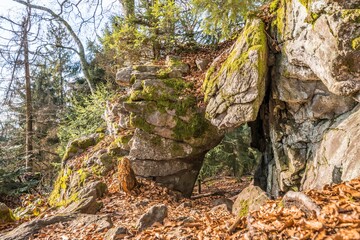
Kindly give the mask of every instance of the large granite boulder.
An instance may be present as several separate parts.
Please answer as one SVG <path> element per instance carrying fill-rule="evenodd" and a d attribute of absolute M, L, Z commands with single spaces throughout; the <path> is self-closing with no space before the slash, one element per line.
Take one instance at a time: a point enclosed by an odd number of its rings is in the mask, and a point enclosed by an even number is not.
<path fill-rule="evenodd" d="M 265 95 L 266 80 L 267 74 L 267 60 L 268 56 L 267 39 L 265 31 L 265 24 L 259 19 L 253 18 L 248 20 L 244 29 L 229 54 L 224 63 L 220 64 L 221 59 L 225 56 L 221 56 L 213 62 L 208 71 L 203 86 L 205 94 L 205 101 L 208 102 L 206 110 L 207 118 L 211 120 L 212 124 L 216 126 L 220 129 L 228 129 L 237 127 L 244 123 L 255 120 L 258 114 L 259 109 Z"/>
<path fill-rule="evenodd" d="M 356 146 L 352 145 L 348 151 L 341 147 L 342 141 L 357 136 L 357 128 L 349 128 L 342 136 L 334 134 L 340 122 L 349 123 L 346 119 L 357 113 L 349 114 L 357 104 L 360 81 L 360 52 L 353 44 L 354 40 L 360 33 L 360 25 L 359 4 L 342 1 L 303 1 L 296 0 L 287 1 L 280 0 L 275 13 L 277 17 L 272 24 L 272 32 L 281 44 L 281 50 L 276 56 L 277 61 L 271 73 L 272 97 L 269 103 L 270 135 L 273 154 L 273 160 L 268 162 L 268 172 L 267 189 L 274 197 L 285 191 L 321 187 L 325 184 L 360 176 L 360 172 L 356 171 L 357 162 L 353 156 Z M 352 116 L 353 127 L 360 123 L 358 118 Z M 334 156 L 334 151 L 343 156 Z"/>

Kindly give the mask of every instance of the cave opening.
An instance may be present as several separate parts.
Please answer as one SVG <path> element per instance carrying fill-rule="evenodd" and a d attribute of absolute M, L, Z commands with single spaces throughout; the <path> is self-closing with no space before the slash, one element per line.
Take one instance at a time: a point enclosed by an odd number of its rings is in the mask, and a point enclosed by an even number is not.
<path fill-rule="evenodd" d="M 253 179 L 262 161 L 263 155 L 261 151 L 261 146 L 258 142 L 254 140 L 254 134 L 258 135 L 259 129 L 255 123 L 244 124 L 237 128 L 225 134 L 221 142 L 207 153 L 204 159 L 204 161 L 199 174 L 197 183 L 195 187 L 199 193 L 199 185 L 201 189 L 201 183 L 209 179 L 221 177 L 233 177 L 240 181 L 248 181 Z"/>

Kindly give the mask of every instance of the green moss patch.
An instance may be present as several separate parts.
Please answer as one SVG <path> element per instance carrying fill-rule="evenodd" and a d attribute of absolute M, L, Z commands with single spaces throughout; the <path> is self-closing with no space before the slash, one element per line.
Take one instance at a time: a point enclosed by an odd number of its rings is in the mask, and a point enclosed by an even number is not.
<path fill-rule="evenodd" d="M 209 127 L 209 124 L 204 117 L 199 112 L 192 117 L 191 118 L 189 122 L 185 122 L 180 119 L 177 119 L 177 123 L 174 129 L 173 128 L 174 133 L 174 137 L 178 140 L 182 140 L 192 138 L 200 138 Z"/>
<path fill-rule="evenodd" d="M 241 207 L 238 213 L 239 218 L 240 217 L 244 217 L 248 215 L 249 211 L 249 207 L 250 205 L 249 200 L 242 200 L 240 204 L 240 208 Z"/>
<path fill-rule="evenodd" d="M 233 74 L 239 71 L 243 66 L 249 62 L 249 53 L 252 51 L 259 51 L 262 57 L 262 53 L 267 53 L 267 38 L 265 32 L 265 24 L 258 18 L 258 23 L 254 23 L 254 19 L 249 19 L 243 31 L 235 44 L 235 47 L 223 64 L 221 66 L 219 72 L 213 65 L 207 72 L 203 86 L 204 94 L 204 99 L 207 103 L 212 95 L 213 96 L 218 90 L 218 83 L 221 78 L 228 77 L 232 77 Z M 258 70 L 259 74 L 261 79 L 266 73 L 266 67 L 267 65 L 266 56 L 264 56 L 264 59 L 259 59 Z M 244 43 L 242 42 L 245 40 L 247 46 L 243 47 Z"/>
<path fill-rule="evenodd" d="M 352 45 L 352 49 L 356 50 L 360 50 L 360 37 L 353 39 L 352 42 L 351 47 Z"/>
<path fill-rule="evenodd" d="M 344 10 L 341 10 L 341 16 L 344 20 L 345 22 L 349 22 L 360 23 L 360 9 L 348 9 Z"/>
<path fill-rule="evenodd" d="M 66 201 L 62 200 L 61 197 L 61 193 L 65 192 L 67 190 L 69 182 L 69 179 L 72 173 L 71 169 L 69 167 L 68 169 L 60 171 L 57 179 L 55 182 L 53 189 L 48 200 L 50 206 L 64 206 L 66 203 Z"/>
<path fill-rule="evenodd" d="M 274 13 L 278 8 L 280 3 L 280 0 L 273 0 L 269 5 L 269 7 L 270 13 Z"/>

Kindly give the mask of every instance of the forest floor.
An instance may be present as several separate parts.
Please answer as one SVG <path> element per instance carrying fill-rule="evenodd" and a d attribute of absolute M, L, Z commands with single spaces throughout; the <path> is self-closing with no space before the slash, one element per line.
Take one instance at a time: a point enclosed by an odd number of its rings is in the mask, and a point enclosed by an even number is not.
<path fill-rule="evenodd" d="M 131 194 L 127 194 L 119 190 L 119 184 L 116 172 L 115 174 L 109 174 L 105 181 L 109 187 L 109 192 L 105 197 L 100 200 L 103 204 L 103 208 L 96 215 L 110 216 L 113 225 L 125 227 L 129 232 L 125 239 L 199 239 L 208 236 L 218 236 L 218 239 L 224 239 L 227 235 L 227 229 L 233 218 L 230 212 L 221 208 L 216 211 L 212 208 L 224 202 L 224 199 L 230 199 L 235 196 L 250 183 L 252 177 L 244 177 L 240 182 L 232 177 L 225 176 L 208 179 L 202 183 L 202 189 L 201 194 L 198 194 L 198 190 L 196 185 L 192 198 L 183 198 L 179 194 L 148 180 L 139 180 L 141 186 Z M 108 229 L 104 229 L 100 224 L 96 223 L 88 225 L 83 222 L 81 226 L 70 222 L 50 225 L 42 229 L 30 239 L 59 239 L 64 240 L 69 239 L 103 239 Z M 137 232 L 136 225 L 138 219 L 151 207 L 159 204 L 165 204 L 168 209 L 168 215 L 163 224 L 156 224 L 152 227 L 142 232 Z M 0 234 L 15 228 L 24 221 L 12 224 L 4 225 L 0 229 Z M 60 212 L 50 209 L 40 216 L 43 218 L 56 215 Z"/>
<path fill-rule="evenodd" d="M 335 239 L 360 239 L 360 179 L 331 186 L 325 186 L 323 190 L 310 190 L 298 196 L 298 203 L 287 205 L 282 198 L 270 201 L 259 210 L 252 213 L 248 217 L 237 218 L 224 208 L 215 206 L 222 203 L 224 198 L 233 199 L 235 195 L 249 184 L 251 178 L 245 178 L 241 181 L 225 176 L 208 180 L 203 185 L 203 191 L 200 196 L 195 188 L 193 197 L 189 199 L 181 198 L 178 194 L 147 180 L 141 180 L 141 186 L 131 194 L 125 194 L 119 190 L 116 173 L 106 179 L 110 187 L 109 192 L 101 201 L 105 206 L 95 215 L 110 217 L 113 225 L 117 227 L 121 226 L 127 229 L 128 233 L 124 235 L 124 239 Z M 57 223 L 46 227 L 41 230 L 30 239 L 78 240 L 104 239 L 108 230 L 112 226 L 105 226 L 99 222 L 89 224 L 81 222 L 73 222 Z M 159 204 L 165 204 L 168 208 L 168 214 L 163 223 L 156 223 L 151 227 L 141 232 L 137 232 L 136 225 L 139 218 L 151 207 Z M 312 201 L 320 211 L 309 211 L 309 202 L 305 201 Z M 57 211 L 49 211 L 41 217 L 46 217 L 57 214 Z M 231 225 L 237 220 L 237 226 L 233 232 L 229 232 Z M 11 229 L 17 225 L 8 225 Z M 304 200 L 302 196 L 309 198 Z"/>

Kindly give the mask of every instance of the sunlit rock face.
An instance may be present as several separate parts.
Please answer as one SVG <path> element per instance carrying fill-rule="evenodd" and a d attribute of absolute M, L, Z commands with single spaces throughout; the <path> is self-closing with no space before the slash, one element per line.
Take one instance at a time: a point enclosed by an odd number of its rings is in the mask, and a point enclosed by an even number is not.
<path fill-rule="evenodd" d="M 248 21 L 239 39 L 225 56 L 221 56 L 211 65 L 204 83 L 205 98 L 207 102 L 207 117 L 213 125 L 223 130 L 229 130 L 246 122 L 256 121 L 260 123 L 263 139 L 252 139 L 263 143 L 262 150 L 264 154 L 263 163 L 257 174 L 262 176 L 262 184 L 273 197 L 287 191 L 322 187 L 326 184 L 347 180 L 360 176 L 360 163 L 356 157 L 359 150 L 356 141 L 360 124 L 358 106 L 360 99 L 360 1 L 319 1 L 279 0 L 273 2 L 270 8 L 274 17 L 267 25 L 267 33 L 261 34 L 264 30 L 261 20 L 254 18 Z M 268 35 L 267 41 L 256 41 L 256 51 L 252 51 L 253 36 Z M 252 34 L 246 33 L 250 28 Z"/>
<path fill-rule="evenodd" d="M 189 71 L 189 67 L 175 57 L 167 57 L 167 67 L 149 66 L 138 66 L 119 70 L 118 81 L 121 86 L 127 86 L 127 94 L 114 103 L 110 103 L 106 113 L 109 132 L 118 137 L 125 132 L 129 135 L 126 142 L 129 151 L 128 156 L 131 162 L 135 175 L 152 179 L 172 189 L 180 191 L 184 196 L 190 196 L 206 152 L 217 145 L 222 137 L 218 130 L 206 120 L 204 111 L 197 106 L 197 102 L 192 91 L 193 85 L 180 78 Z M 117 141 L 120 143 L 125 141 Z"/>
<path fill-rule="evenodd" d="M 265 24 L 259 19 L 255 18 L 249 20 L 241 34 L 231 50 L 224 63 L 220 63 L 223 57 L 221 56 L 213 62 L 208 71 L 204 83 L 205 101 L 208 102 L 206 110 L 207 117 L 212 123 L 220 129 L 229 129 L 237 127 L 244 123 L 255 120 L 264 97 L 266 80 L 268 51 L 267 44 L 267 39 L 265 31 Z"/>
<path fill-rule="evenodd" d="M 271 31 L 280 43 L 281 50 L 276 56 L 276 64 L 272 70 L 271 77 L 272 86 L 269 112 L 270 116 L 270 133 L 274 158 L 269 167 L 268 190 L 274 195 L 292 189 L 298 189 L 319 188 L 328 183 L 337 182 L 359 176 L 360 172 L 355 170 L 359 164 L 354 154 L 357 148 L 350 143 L 348 148 L 342 147 L 350 136 L 357 136 L 356 126 L 360 123 L 358 118 L 352 117 L 355 113 L 353 109 L 358 103 L 358 96 L 360 88 L 360 52 L 355 43 L 360 35 L 360 1 L 305 1 L 280 1 L 276 12 L 277 16 L 272 25 Z M 349 125 L 349 129 L 342 132 L 338 126 L 344 124 Z M 329 154 L 335 151 L 343 154 Z M 341 132 L 334 134 L 337 129 Z M 353 169 L 348 168 L 351 164 Z M 336 140 L 332 138 L 341 138 Z"/>

